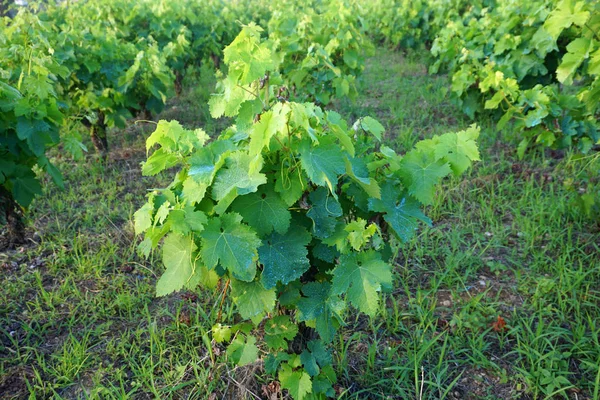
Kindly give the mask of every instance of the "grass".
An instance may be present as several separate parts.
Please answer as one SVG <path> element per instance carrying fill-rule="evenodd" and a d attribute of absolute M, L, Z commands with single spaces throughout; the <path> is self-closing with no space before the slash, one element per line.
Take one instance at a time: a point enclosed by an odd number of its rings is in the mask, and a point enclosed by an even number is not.
<path fill-rule="evenodd" d="M 564 181 L 577 179 L 583 164 L 570 155 L 534 150 L 522 162 L 516 158 L 516 144 L 510 132 L 496 132 L 489 121 L 478 121 L 483 128 L 480 146 L 483 160 L 466 176 L 448 182 L 427 211 L 434 221 L 432 227 L 422 227 L 417 238 L 400 250 L 395 271 L 396 291 L 386 294 L 377 319 L 352 314 L 334 342 L 339 397 L 355 399 L 489 399 L 600 398 L 600 237 L 597 224 L 581 216 Z M 145 157 L 144 140 L 152 129 L 151 124 L 139 123 L 111 135 L 113 150 L 105 167 L 90 157 L 83 162 L 57 160 L 65 175 L 67 189 L 61 192 L 49 184 L 31 209 L 31 221 L 37 233 L 29 245 L 0 257 L 0 398 L 118 399 L 171 398 L 179 399 L 254 398 L 269 381 L 258 364 L 238 369 L 227 363 L 223 348 L 210 343 L 208 331 L 216 321 L 220 299 L 212 292 L 179 293 L 165 298 L 153 297 L 154 285 L 162 267 L 157 259 L 141 260 L 136 254 L 131 216 L 142 203 L 146 189 L 167 183 L 167 174 L 152 179 L 141 177 L 139 163 Z M 387 128 L 386 144 L 402 151 L 430 135 L 466 128 L 471 123 L 446 99 L 447 77 L 429 76 L 417 55 L 404 56 L 381 49 L 367 63 L 357 102 L 340 102 L 333 106 L 351 120 L 362 115 L 375 115 Z M 211 135 L 223 127 L 224 121 L 211 121 L 205 105 L 212 82 L 206 71 L 183 97 L 174 101 L 161 117 L 179 119 L 186 126 L 203 126 Z M 222 319 L 232 322 L 236 313 L 226 301 Z"/>

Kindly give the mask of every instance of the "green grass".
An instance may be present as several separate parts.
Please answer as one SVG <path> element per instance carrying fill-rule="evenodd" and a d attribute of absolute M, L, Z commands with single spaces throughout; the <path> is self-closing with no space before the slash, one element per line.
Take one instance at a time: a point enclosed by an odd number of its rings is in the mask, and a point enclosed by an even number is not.
<path fill-rule="evenodd" d="M 480 399 L 559 398 L 598 399 L 600 395 L 600 235 L 596 224 L 582 217 L 563 181 L 577 178 L 583 164 L 570 156 L 535 150 L 519 162 L 511 132 L 496 132 L 489 121 L 478 121 L 484 130 L 480 141 L 482 160 L 468 175 L 448 182 L 427 211 L 434 221 L 432 227 L 422 227 L 417 238 L 399 251 L 395 272 L 396 290 L 386 295 L 377 319 L 352 314 L 334 342 L 339 397 L 362 399 Z M 146 189 L 168 183 L 168 173 L 151 179 L 140 176 L 139 162 L 145 158 L 144 139 L 152 129 L 151 123 L 139 123 L 110 135 L 113 150 L 105 167 L 90 157 L 84 162 L 57 160 L 67 179 L 65 192 L 48 185 L 45 196 L 35 201 L 30 220 L 40 237 L 22 248 L 0 257 L 0 398 L 137 398 L 260 398 L 262 385 L 269 383 L 259 364 L 238 369 L 227 362 L 223 347 L 210 343 L 208 330 L 218 320 L 219 292 L 180 293 L 166 298 L 153 298 L 154 285 L 162 267 L 158 259 L 143 260 L 136 255 L 131 216 L 142 203 Z M 350 120 L 363 115 L 375 115 L 387 128 L 386 144 L 403 151 L 430 135 L 466 128 L 471 123 L 448 101 L 446 76 L 429 76 L 417 55 L 404 56 L 381 49 L 368 63 L 356 103 L 341 101 L 334 107 Z M 164 111 L 163 118 L 175 118 L 190 126 L 202 126 L 212 135 L 225 125 L 225 121 L 210 121 L 206 103 L 212 82 L 206 70 L 200 79 L 186 85 L 193 88 Z M 222 321 L 234 321 L 235 311 L 226 300 Z M 500 315 L 507 323 L 498 333 L 492 328 Z"/>

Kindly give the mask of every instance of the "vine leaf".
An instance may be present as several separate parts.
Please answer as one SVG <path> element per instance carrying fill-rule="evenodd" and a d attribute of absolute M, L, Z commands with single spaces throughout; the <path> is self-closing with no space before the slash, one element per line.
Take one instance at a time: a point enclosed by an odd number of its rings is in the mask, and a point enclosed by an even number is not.
<path fill-rule="evenodd" d="M 170 168 L 174 166 L 179 162 L 179 156 L 175 153 L 168 153 L 165 149 L 161 148 L 153 153 L 142 165 L 142 175 L 147 176 L 152 176 L 157 174 L 161 172 L 166 169 Z"/>
<path fill-rule="evenodd" d="M 458 176 L 471 166 L 471 162 L 480 160 L 480 155 L 477 147 L 476 140 L 479 135 L 479 129 L 473 124 L 469 129 L 454 133 L 448 133 L 440 136 L 434 151 L 436 158 L 448 161 L 454 174 Z"/>
<path fill-rule="evenodd" d="M 201 148 L 209 138 L 207 134 L 201 129 L 193 130 L 195 131 L 184 129 L 178 121 L 172 121 L 160 120 L 154 132 L 150 135 L 146 141 L 146 149 L 147 151 L 157 143 L 167 152 L 179 151 L 184 153 L 188 153 L 195 148 Z"/>
<path fill-rule="evenodd" d="M 322 140 L 320 144 L 312 147 L 308 141 L 304 141 L 300 147 L 300 157 L 303 168 L 312 182 L 319 186 L 327 186 L 333 195 L 337 197 L 334 190 L 338 180 L 338 176 L 345 172 L 345 158 L 343 153 L 338 145 L 330 141 Z"/>
<path fill-rule="evenodd" d="M 42 120 L 31 120 L 24 117 L 18 117 L 17 120 L 16 129 L 17 137 L 22 140 L 26 140 L 30 148 L 37 157 L 43 155 L 47 145 L 57 141 L 52 138 L 51 131 L 51 125 Z"/>
<path fill-rule="evenodd" d="M 346 299 L 362 312 L 371 316 L 375 315 L 378 309 L 379 300 L 378 293 L 383 288 L 391 288 L 392 284 L 392 278 L 391 267 L 386 263 L 382 261 L 378 253 L 372 250 L 367 252 L 346 254 L 341 256 L 339 265 L 333 271 L 332 294 L 337 295 L 341 295 L 345 293 Z"/>
<path fill-rule="evenodd" d="M 254 98 L 253 93 L 247 88 L 250 87 L 239 86 L 237 79 L 232 76 L 228 76 L 217 83 L 216 88 L 217 94 L 212 94 L 209 103 L 210 113 L 213 118 L 219 118 L 223 116 L 232 117 L 238 115 L 241 105 Z"/>
<path fill-rule="evenodd" d="M 337 218 L 342 215 L 342 209 L 340 204 L 334 197 L 330 196 L 328 191 L 322 187 L 310 193 L 309 198 L 312 206 L 306 215 L 313 220 L 313 227 L 314 235 L 320 238 L 326 238 L 333 234 L 335 230 L 337 222 Z"/>
<path fill-rule="evenodd" d="M 298 322 L 307 322 L 314 321 L 314 325 L 321 338 L 326 342 L 331 342 L 336 332 L 336 327 L 339 323 L 339 316 L 345 307 L 345 303 L 337 296 L 330 296 L 331 284 L 324 282 L 311 282 L 306 284 L 302 288 L 302 292 L 304 296 L 299 299 L 297 306 L 300 313 L 298 317 Z"/>
<path fill-rule="evenodd" d="M 381 123 L 370 116 L 366 116 L 359 120 L 361 128 L 370 133 L 374 135 L 380 142 L 382 139 L 382 134 L 384 133 L 385 129 Z"/>
<path fill-rule="evenodd" d="M 363 159 L 359 158 L 346 159 L 346 174 L 362 187 L 365 192 L 371 197 L 380 198 L 381 196 L 380 188 L 376 180 L 369 177 L 369 170 L 367 165 Z"/>
<path fill-rule="evenodd" d="M 300 358 L 305 370 L 309 375 L 309 376 L 313 377 L 319 374 L 320 370 L 319 366 L 317 364 L 316 359 L 308 349 L 304 349 L 300 356 Z"/>
<path fill-rule="evenodd" d="M 134 213 L 134 224 L 135 234 L 138 235 L 150 228 L 152 225 L 152 219 L 154 211 L 154 196 L 150 195 L 147 202 L 139 209 Z"/>
<path fill-rule="evenodd" d="M 288 347 L 287 341 L 292 341 L 298 332 L 298 326 L 294 323 L 292 321 L 290 317 L 286 315 L 281 315 L 272 318 L 266 322 L 264 328 L 265 336 L 264 338 L 267 345 L 270 349 L 287 349 Z"/>
<path fill-rule="evenodd" d="M 339 141 L 341 145 L 348 153 L 353 158 L 355 154 L 355 148 L 351 136 L 349 136 L 348 129 L 346 121 L 342 118 L 340 114 L 334 111 L 329 111 L 326 116 L 328 127 L 331 132 Z"/>
<path fill-rule="evenodd" d="M 274 58 L 269 48 L 267 43 L 260 43 L 260 35 L 263 29 L 254 23 L 250 23 L 249 25 L 245 25 L 240 33 L 223 51 L 224 61 L 229 66 L 229 75 L 234 77 L 238 80 L 240 85 L 247 85 L 264 76 L 267 71 L 275 68 Z"/>
<path fill-rule="evenodd" d="M 232 329 L 231 327 L 226 325 L 222 325 L 218 323 L 213 326 L 211 330 L 213 339 L 218 343 L 222 343 L 230 340 L 232 333 Z"/>
<path fill-rule="evenodd" d="M 372 223 L 367 227 L 367 221 L 359 217 L 357 220 L 349 223 L 345 226 L 344 231 L 348 233 L 347 238 L 349 243 L 355 251 L 358 251 L 369 242 L 370 238 L 377 232 L 377 228 L 376 224 Z"/>
<path fill-rule="evenodd" d="M 238 308 L 240 315 L 245 319 L 251 319 L 254 321 L 260 321 L 266 313 L 271 312 L 275 306 L 276 296 L 275 290 L 267 290 L 257 281 L 249 282 L 245 282 L 233 279 L 231 282 L 232 296 Z"/>
<path fill-rule="evenodd" d="M 220 169 L 216 174 L 214 183 L 212 187 L 212 195 L 215 200 L 224 202 L 217 205 L 219 213 L 223 213 L 225 210 L 238 195 L 243 195 L 257 191 L 258 186 L 267 182 L 266 176 L 258 171 L 251 173 L 250 168 L 251 157 L 246 153 L 240 151 L 230 154 L 225 163 L 225 168 Z"/>
<path fill-rule="evenodd" d="M 589 18 L 590 14 L 588 11 L 584 11 L 585 3 L 584 1 L 580 1 L 573 4 L 573 0 L 563 0 L 558 4 L 557 8 L 552 11 L 544 23 L 544 29 L 551 35 L 554 40 L 557 40 L 563 30 L 574 24 L 578 26 L 583 26 Z"/>
<path fill-rule="evenodd" d="M 301 370 L 295 371 L 292 368 L 287 362 L 281 365 L 278 376 L 280 382 L 283 388 L 287 389 L 294 400 L 303 400 L 308 394 L 312 392 L 312 383 L 309 375 L 305 372 Z"/>
<path fill-rule="evenodd" d="M 249 227 L 241 223 L 242 218 L 239 214 L 233 213 L 229 213 L 218 217 L 214 217 L 209 220 L 205 228 L 201 233 L 202 243 L 201 255 L 203 260 L 209 268 L 214 268 L 219 264 L 226 269 L 237 279 L 249 282 L 253 280 L 256 274 L 256 267 L 257 249 L 261 243 L 255 232 Z"/>
<path fill-rule="evenodd" d="M 36 195 L 42 195 L 42 188 L 40 183 L 36 178 L 30 177 L 24 176 L 26 177 L 18 177 L 14 179 L 12 191 L 15 200 L 19 204 L 24 207 L 28 207 L 31 203 Z"/>
<path fill-rule="evenodd" d="M 259 351 L 256 345 L 256 337 L 249 335 L 245 341 L 242 335 L 238 335 L 230 344 L 227 349 L 226 353 L 234 362 L 240 366 L 243 366 L 251 363 L 257 360 Z"/>
<path fill-rule="evenodd" d="M 286 204 L 281 198 L 273 189 L 271 185 L 264 185 L 259 188 L 257 192 L 245 196 L 239 197 L 232 203 L 232 209 L 242 215 L 243 219 L 261 236 L 269 234 L 274 230 L 278 233 L 283 234 L 288 230 L 291 218 L 291 214 Z"/>
<path fill-rule="evenodd" d="M 205 147 L 198 149 L 189 159 L 189 164 L 188 175 L 183 184 L 182 196 L 190 203 L 198 203 L 204 198 L 206 190 L 212 183 L 217 172 L 225 163 L 226 157 L 236 148 L 230 140 L 222 140 L 213 142 Z"/>
<path fill-rule="evenodd" d="M 556 68 L 556 77 L 559 82 L 567 84 L 572 84 L 574 75 L 579 67 L 589 56 L 590 52 L 593 48 L 593 42 L 587 38 L 577 38 L 567 45 L 567 54 L 565 54 L 560 65 Z"/>
<path fill-rule="evenodd" d="M 207 217 L 203 212 L 194 210 L 194 206 L 187 205 L 182 209 L 177 209 L 170 211 L 167 221 L 170 225 L 171 230 L 181 234 L 186 235 L 193 231 L 198 232 L 202 231 L 207 221 Z"/>
<path fill-rule="evenodd" d="M 271 138 L 276 134 L 284 129 L 286 122 L 286 115 L 289 110 L 288 106 L 283 107 L 282 103 L 277 103 L 272 109 L 262 114 L 259 122 L 254 125 L 250 134 L 250 140 L 249 151 L 250 155 L 254 157 L 260 155 L 264 147 L 269 145 Z"/>
<path fill-rule="evenodd" d="M 292 173 L 289 168 L 282 167 L 276 170 L 276 180 L 274 190 L 279 193 L 283 201 L 290 207 L 296 203 L 300 199 L 306 188 L 306 178 L 301 169 L 295 169 Z"/>
<path fill-rule="evenodd" d="M 162 257 L 166 270 L 157 282 L 156 291 L 156 296 L 163 296 L 182 289 L 189 282 L 194 270 L 194 253 L 197 247 L 191 237 L 174 233 L 167 236 L 164 241 Z"/>
<path fill-rule="evenodd" d="M 404 193 L 399 191 L 396 185 L 388 181 L 383 185 L 381 199 L 372 198 L 368 199 L 369 209 L 373 211 L 385 213 L 383 217 L 398 237 L 405 243 L 411 239 L 418 226 L 418 220 L 431 225 L 431 220 L 421 211 L 419 203 L 415 200 Z"/>
<path fill-rule="evenodd" d="M 448 175 L 451 171 L 449 163 L 436 159 L 432 152 L 413 150 L 405 155 L 402 161 L 401 177 L 410 194 L 426 205 L 432 204 L 436 186 L 442 178 Z"/>
<path fill-rule="evenodd" d="M 265 288 L 273 288 L 279 282 L 286 284 L 300 278 L 301 275 L 309 269 L 310 265 L 309 261 L 307 257 L 308 253 L 306 246 L 311 240 L 311 235 L 305 230 L 299 227 L 295 227 L 283 235 L 274 233 L 263 240 L 263 244 L 258 250 L 259 260 L 264 267 L 261 280 Z"/>

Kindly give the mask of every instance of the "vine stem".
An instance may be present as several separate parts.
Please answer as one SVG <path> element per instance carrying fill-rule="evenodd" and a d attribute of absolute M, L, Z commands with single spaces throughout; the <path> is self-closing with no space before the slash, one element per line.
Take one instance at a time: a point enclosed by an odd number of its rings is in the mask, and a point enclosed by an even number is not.
<path fill-rule="evenodd" d="M 290 150 L 287 146 L 286 147 L 277 136 L 273 136 L 276 140 L 282 147 L 282 148 L 285 152 L 289 152 Z"/>
<path fill-rule="evenodd" d="M 598 40 L 600 40 L 600 35 L 593 29 L 592 29 L 591 25 L 590 27 L 587 21 L 584 25 L 585 25 L 585 27 L 589 29 Z"/>
<path fill-rule="evenodd" d="M 259 100 L 260 100 L 263 106 L 263 109 L 267 109 L 267 107 L 265 103 L 261 97 L 256 93 L 254 93 L 246 88 L 238 84 L 237 83 L 237 87 L 238 87 L 250 94 L 254 96 Z"/>
<path fill-rule="evenodd" d="M 230 279 L 228 279 L 225 284 L 225 285 L 220 303 L 219 310 L 217 318 L 217 322 L 220 322 L 221 320 L 222 314 L 222 310 L 225 298 L 226 293 L 230 284 Z"/>

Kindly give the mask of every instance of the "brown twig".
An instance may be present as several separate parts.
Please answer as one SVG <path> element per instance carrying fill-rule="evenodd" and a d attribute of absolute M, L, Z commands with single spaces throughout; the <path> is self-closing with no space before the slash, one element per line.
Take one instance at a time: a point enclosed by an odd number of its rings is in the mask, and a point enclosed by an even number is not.
<path fill-rule="evenodd" d="M 222 296 L 219 308 L 219 310 L 217 318 L 217 322 L 221 322 L 223 303 L 224 305 L 225 296 L 228 289 L 230 283 L 230 279 L 228 279 L 225 284 L 225 287 L 224 287 Z"/>

